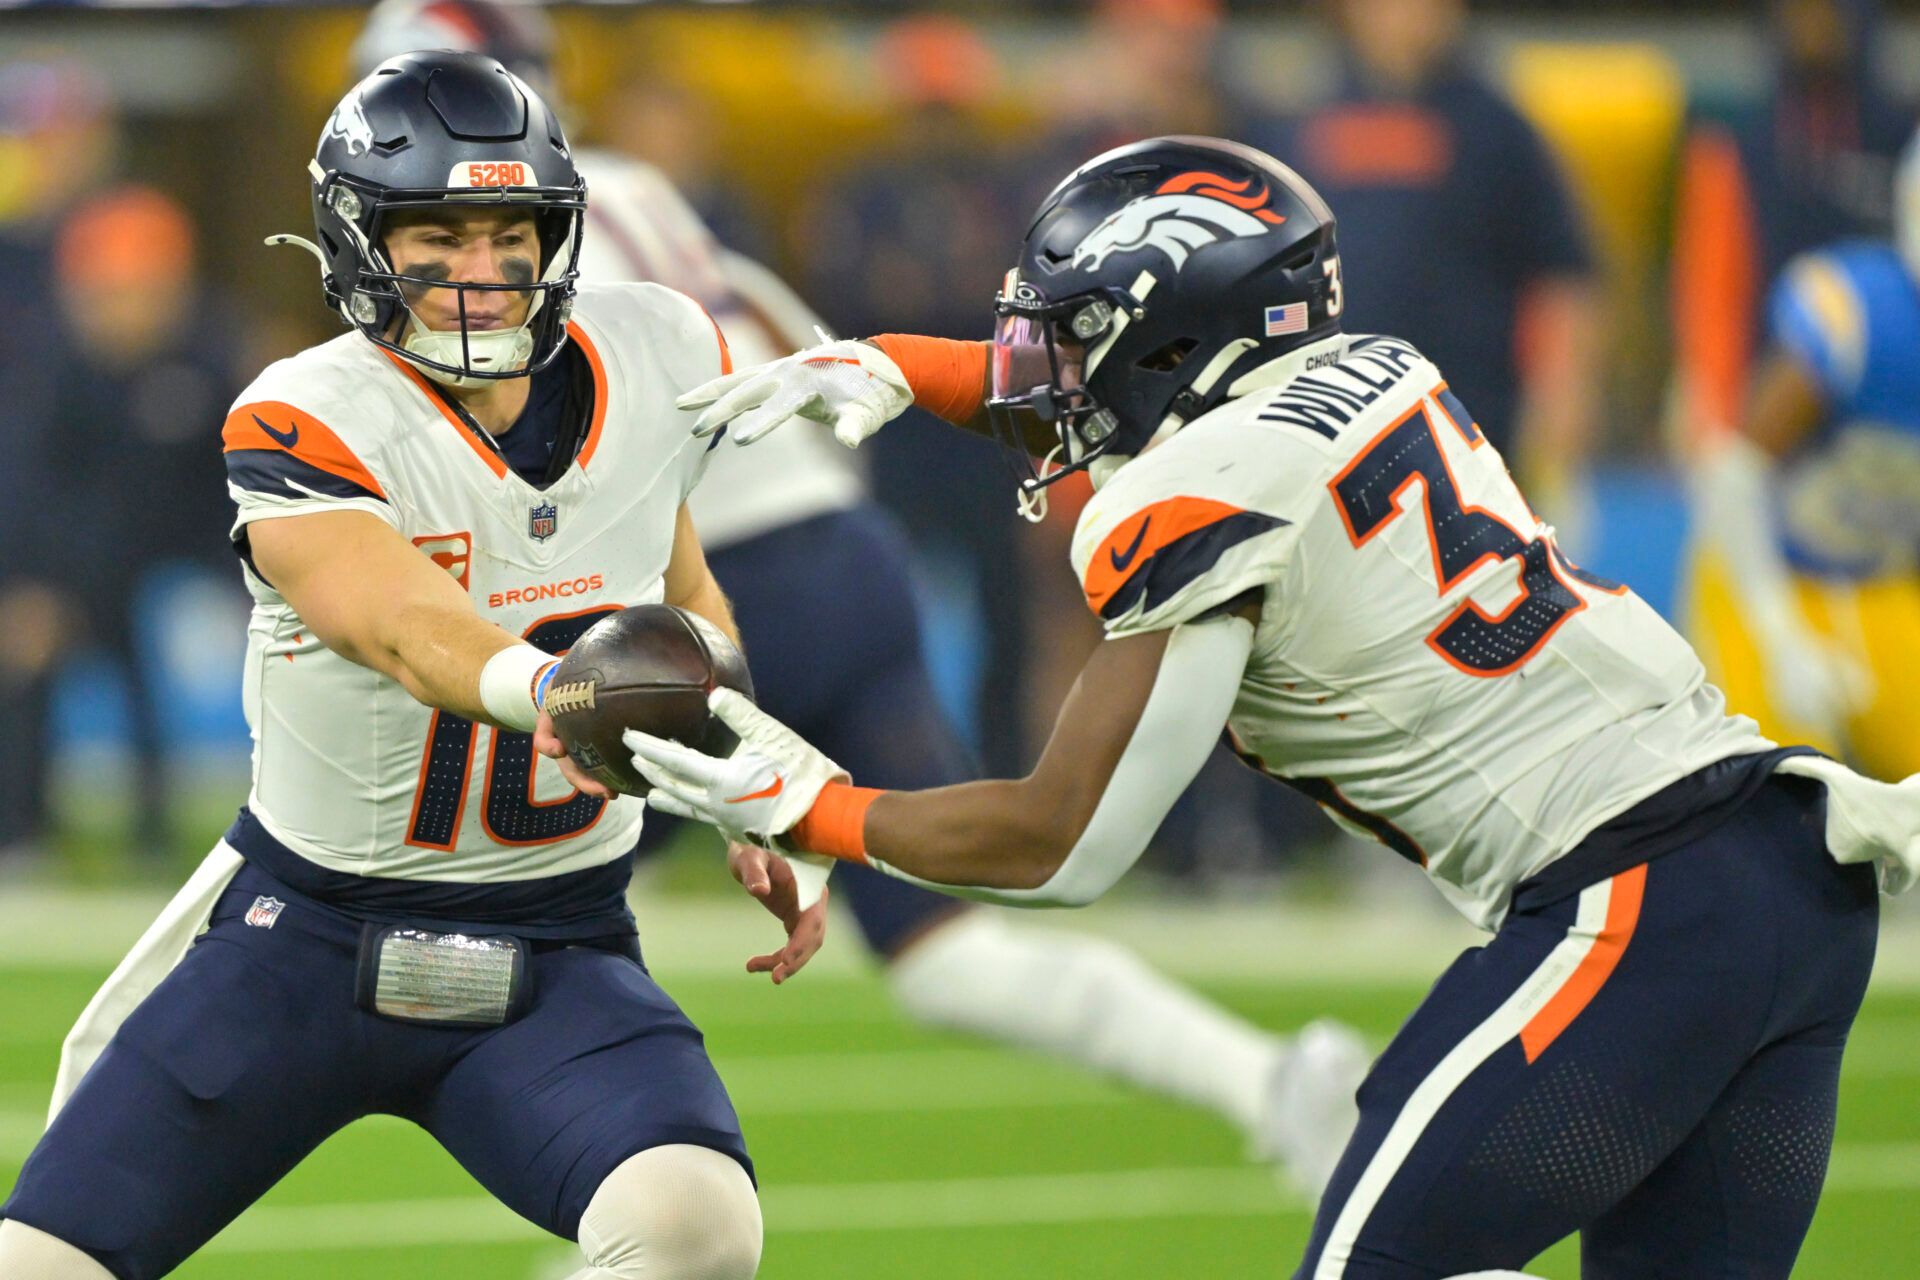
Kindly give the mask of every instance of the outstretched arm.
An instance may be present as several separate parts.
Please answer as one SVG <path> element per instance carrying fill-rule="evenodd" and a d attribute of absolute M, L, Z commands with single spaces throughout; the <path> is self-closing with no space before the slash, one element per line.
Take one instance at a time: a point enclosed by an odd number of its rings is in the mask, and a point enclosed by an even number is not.
<path fill-rule="evenodd" d="M 663 588 L 666 603 L 687 609 L 711 622 L 739 648 L 741 641 L 729 602 L 709 567 L 687 506 L 683 504 L 677 514 L 675 535 L 664 577 Z"/>
<path fill-rule="evenodd" d="M 987 410 L 990 343 L 885 333 L 864 341 L 837 341 L 811 347 L 777 361 L 717 378 L 679 397 L 679 408 L 701 411 L 692 430 L 700 437 L 725 427 L 736 444 L 746 445 L 792 421 L 803 420 L 830 426 L 841 443 L 854 448 L 912 404 L 971 432 L 991 436 L 993 427 Z M 1059 444 L 1051 428 L 1028 414 L 1018 419 L 1025 447 L 1038 456 Z"/>
<path fill-rule="evenodd" d="M 636 765 L 654 782 L 651 805 L 736 831 L 780 838 L 789 847 L 856 861 L 933 888 L 1022 905 L 1083 905 L 1098 897 L 1129 869 L 1219 738 L 1235 699 L 1252 642 L 1251 605 L 1237 614 L 1103 643 L 1095 652 L 1061 711 L 1054 733 L 1034 771 L 1025 779 L 981 781 L 922 791 L 873 791 L 833 779 L 835 766 L 746 701 L 717 693 L 715 707 L 742 736 L 743 748 L 725 761 L 643 735 L 629 734 Z"/>
<path fill-rule="evenodd" d="M 421 703 L 491 724 L 530 731 L 536 720 L 536 684 L 555 662 L 551 657 L 476 614 L 468 596 L 448 574 L 379 517 L 360 510 L 339 510 L 252 521 L 247 528 L 253 563 L 319 639 L 339 655 L 395 679 Z"/>

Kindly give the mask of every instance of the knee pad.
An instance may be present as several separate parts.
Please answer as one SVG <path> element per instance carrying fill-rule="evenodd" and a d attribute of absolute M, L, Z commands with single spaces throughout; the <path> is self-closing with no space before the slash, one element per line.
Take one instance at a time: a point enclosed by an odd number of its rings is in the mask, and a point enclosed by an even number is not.
<path fill-rule="evenodd" d="M 17 1221 L 0 1221 L 0 1277 L 31 1277 L 35 1280 L 114 1280 L 112 1273 L 88 1254 L 50 1234 Z"/>
<path fill-rule="evenodd" d="M 618 1166 L 599 1186 L 581 1219 L 577 1238 L 590 1266 L 574 1280 L 749 1280 L 756 1272 L 761 1252 L 762 1224 L 756 1193 L 743 1167 L 731 1157 L 703 1146 L 673 1144 L 643 1150 Z"/>

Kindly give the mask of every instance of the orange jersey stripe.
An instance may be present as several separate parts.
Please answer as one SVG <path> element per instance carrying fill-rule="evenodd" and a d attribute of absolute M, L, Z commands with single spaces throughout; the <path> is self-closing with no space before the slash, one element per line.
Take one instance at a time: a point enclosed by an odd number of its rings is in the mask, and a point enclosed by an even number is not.
<path fill-rule="evenodd" d="M 290 454 L 302 462 L 349 481 L 384 499 L 386 495 L 376 478 L 331 429 L 310 414 L 282 401 L 266 401 L 241 404 L 227 416 L 222 431 L 223 451 L 276 450 Z"/>
<path fill-rule="evenodd" d="M 423 374 L 402 357 L 383 349 L 383 353 L 405 377 L 414 383 L 421 393 L 453 428 L 459 436 L 488 467 L 496 477 L 504 477 L 507 471 L 506 462 L 481 443 L 471 430 L 434 390 Z"/>
<path fill-rule="evenodd" d="M 730 375 L 734 370 L 729 347 L 724 333 L 717 322 L 701 303 L 701 307 L 714 329 L 719 348 L 720 362 L 720 376 Z"/>
<path fill-rule="evenodd" d="M 1572 975 L 1522 1029 L 1520 1037 L 1528 1062 L 1534 1062 L 1589 1004 L 1611 976 L 1632 937 L 1642 905 L 1647 868 L 1644 864 L 1613 876 L 1606 918 L 1600 935 Z"/>
<path fill-rule="evenodd" d="M 1089 604 L 1097 614 L 1139 569 L 1149 563 L 1156 552 L 1178 539 L 1220 521 L 1243 513 L 1243 509 L 1218 501 L 1189 497 L 1174 497 L 1151 504 L 1119 523 L 1095 551 L 1088 565 L 1083 586 Z"/>
<path fill-rule="evenodd" d="M 576 457 L 583 470 L 591 460 L 600 442 L 608 408 L 608 382 L 603 362 L 597 350 L 577 322 L 568 322 L 568 334 L 585 356 L 591 369 L 594 393 L 592 417 L 586 439 Z"/>

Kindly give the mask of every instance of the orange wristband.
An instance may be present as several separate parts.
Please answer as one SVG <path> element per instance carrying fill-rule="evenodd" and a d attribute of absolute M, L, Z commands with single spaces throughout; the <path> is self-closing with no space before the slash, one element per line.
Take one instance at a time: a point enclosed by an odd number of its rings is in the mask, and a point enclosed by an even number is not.
<path fill-rule="evenodd" d="M 964 424 L 974 418 L 987 398 L 988 344 L 980 341 L 961 341 L 906 334 L 883 334 L 867 340 L 894 361 L 908 382 L 916 405 L 954 424 Z"/>
<path fill-rule="evenodd" d="M 803 850 L 863 864 L 867 862 L 864 832 L 866 814 L 873 801 L 885 792 L 879 789 L 860 787 L 842 783 L 829 783 L 821 791 L 809 811 L 788 833 L 789 839 Z"/>

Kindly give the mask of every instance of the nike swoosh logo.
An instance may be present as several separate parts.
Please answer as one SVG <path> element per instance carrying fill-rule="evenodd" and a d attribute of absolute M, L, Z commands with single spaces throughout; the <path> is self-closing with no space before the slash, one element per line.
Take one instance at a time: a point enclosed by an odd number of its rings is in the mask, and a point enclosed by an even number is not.
<path fill-rule="evenodd" d="M 1125 572 L 1135 558 L 1144 540 L 1145 535 L 1151 523 L 1151 516 L 1140 527 L 1134 539 L 1123 555 L 1118 550 L 1110 549 L 1109 554 L 1111 566 L 1115 572 Z"/>
<path fill-rule="evenodd" d="M 737 804 L 755 800 L 771 798 L 780 794 L 784 787 L 784 779 L 777 774 L 772 784 L 762 790 L 732 798 L 724 802 L 728 804 Z"/>
<path fill-rule="evenodd" d="M 270 425 L 257 414 L 252 414 L 254 420 L 267 435 L 285 448 L 291 450 L 296 446 L 299 435 L 299 429 L 297 424 L 287 431 L 283 432 Z"/>

